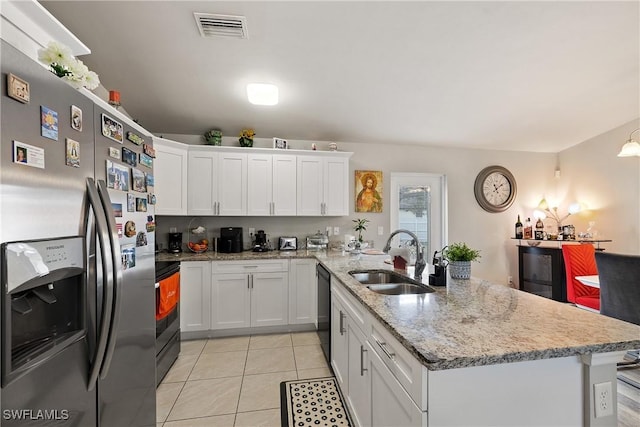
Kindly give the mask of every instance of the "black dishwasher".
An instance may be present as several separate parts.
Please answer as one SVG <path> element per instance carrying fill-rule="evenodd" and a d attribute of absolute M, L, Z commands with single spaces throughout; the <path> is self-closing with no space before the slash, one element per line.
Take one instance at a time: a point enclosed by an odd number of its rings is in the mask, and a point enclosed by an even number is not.
<path fill-rule="evenodd" d="M 331 293 L 330 289 L 331 277 L 330 272 L 319 263 L 317 266 L 317 310 L 318 334 L 323 352 L 330 367 L 331 365 L 331 341 L 330 337 L 331 327 Z"/>

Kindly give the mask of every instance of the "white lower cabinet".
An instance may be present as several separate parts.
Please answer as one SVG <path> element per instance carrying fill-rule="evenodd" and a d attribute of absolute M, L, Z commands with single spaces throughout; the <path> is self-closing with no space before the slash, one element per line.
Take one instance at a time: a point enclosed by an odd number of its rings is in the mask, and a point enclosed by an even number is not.
<path fill-rule="evenodd" d="M 426 425 L 426 418 L 427 414 L 419 409 L 398 381 L 369 344 L 369 372 L 371 383 L 370 388 L 371 420 L 368 425 L 381 427 L 392 426 L 402 427 L 407 426 L 417 426 Z"/>
<path fill-rule="evenodd" d="M 317 291 L 316 260 L 311 258 L 304 258 L 300 259 L 290 259 L 289 282 L 289 324 L 303 324 L 316 323 L 317 315 Z"/>
<path fill-rule="evenodd" d="M 234 261 L 212 263 L 211 299 L 211 329 L 221 329 L 284 325 L 288 324 L 289 298 L 288 279 L 289 273 L 288 260 L 262 260 L 254 262 Z"/>
<path fill-rule="evenodd" d="M 192 332 L 209 330 L 211 326 L 211 262 L 207 261 L 195 261 L 191 262 L 181 262 L 180 273 L 180 327 L 182 332 Z"/>
<path fill-rule="evenodd" d="M 426 403 L 423 411 L 408 392 L 403 384 L 407 384 L 419 400 L 423 397 L 423 393 L 418 393 L 413 390 L 423 387 L 422 377 L 423 371 L 407 360 L 406 349 L 397 347 L 401 344 L 384 333 L 380 333 L 381 325 L 362 310 L 363 306 L 345 290 L 332 283 L 332 291 L 331 362 L 339 385 L 344 396 L 354 423 L 357 427 L 374 426 L 384 427 L 393 426 L 418 426 L 427 425 Z M 412 377 L 409 381 L 406 376 Z"/>

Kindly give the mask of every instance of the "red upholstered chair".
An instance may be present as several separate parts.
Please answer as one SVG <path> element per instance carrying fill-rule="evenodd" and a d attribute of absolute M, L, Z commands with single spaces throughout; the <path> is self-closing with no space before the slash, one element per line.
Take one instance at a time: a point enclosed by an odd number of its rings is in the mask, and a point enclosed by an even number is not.
<path fill-rule="evenodd" d="M 567 295 L 567 300 L 582 308 L 589 308 L 593 310 L 599 311 L 600 307 L 600 289 L 588 286 L 575 279 L 576 276 L 598 275 L 598 271 L 595 258 L 595 249 L 593 245 L 589 244 L 564 244 L 562 249 L 566 273 Z"/>

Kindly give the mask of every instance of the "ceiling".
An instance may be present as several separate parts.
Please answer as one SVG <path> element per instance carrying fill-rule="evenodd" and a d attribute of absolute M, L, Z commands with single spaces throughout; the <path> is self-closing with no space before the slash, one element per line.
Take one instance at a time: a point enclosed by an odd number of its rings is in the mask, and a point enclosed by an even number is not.
<path fill-rule="evenodd" d="M 93 51 L 81 59 L 96 73 L 107 90 L 120 90 L 123 108 L 144 127 L 155 134 L 202 134 L 212 128 L 220 128 L 225 136 L 235 136 L 244 128 L 255 128 L 256 137 L 365 143 L 410 144 L 524 151 L 557 152 L 640 117 L 640 2 L 523 1 L 507 2 L 291 1 L 287 2 L 149 1 L 42 1 L 43 5 Z M 202 37 L 197 29 L 194 11 L 246 16 L 248 39 Z M 280 103 L 273 107 L 249 105 L 244 87 L 251 82 L 273 83 L 279 87 Z"/>

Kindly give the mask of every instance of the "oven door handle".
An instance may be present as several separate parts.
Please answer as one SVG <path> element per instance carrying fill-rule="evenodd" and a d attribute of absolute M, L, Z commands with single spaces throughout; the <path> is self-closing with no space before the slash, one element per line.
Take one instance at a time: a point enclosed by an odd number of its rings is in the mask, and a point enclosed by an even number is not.
<path fill-rule="evenodd" d="M 100 250 L 102 257 L 102 278 L 103 286 L 102 309 L 98 340 L 89 376 L 88 390 L 93 390 L 96 384 L 105 355 L 107 345 L 113 306 L 113 273 L 112 258 L 104 255 L 111 252 L 111 244 L 108 233 L 107 221 L 105 213 L 101 206 L 100 199 L 93 178 L 87 178 L 87 193 L 90 206 L 95 218 L 96 226 L 96 232 L 100 246 Z"/>

